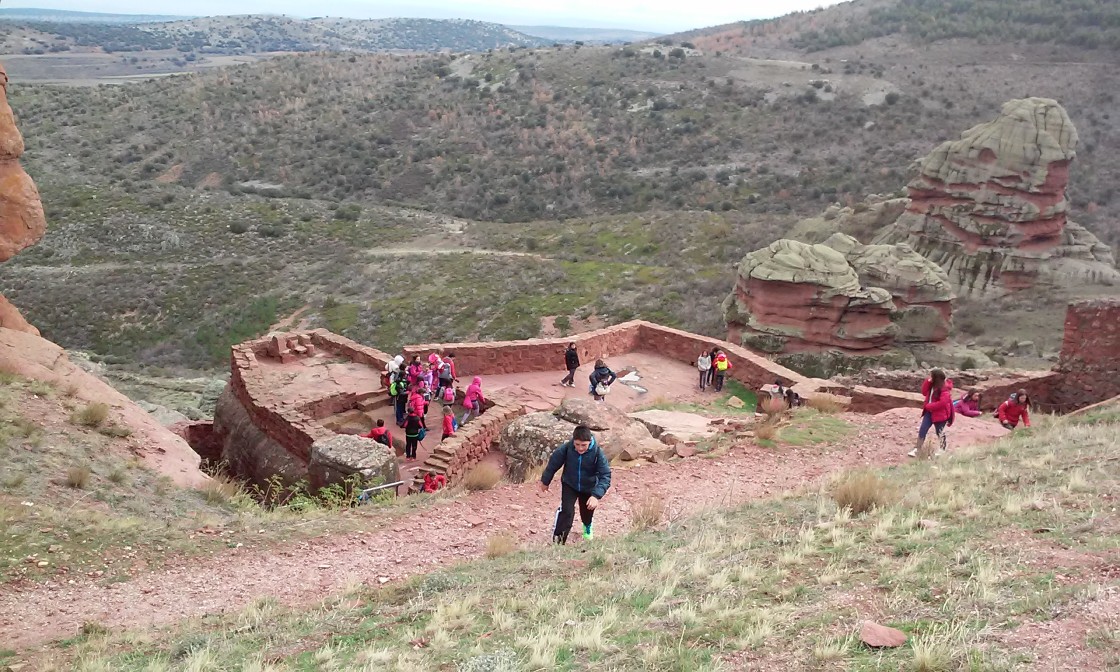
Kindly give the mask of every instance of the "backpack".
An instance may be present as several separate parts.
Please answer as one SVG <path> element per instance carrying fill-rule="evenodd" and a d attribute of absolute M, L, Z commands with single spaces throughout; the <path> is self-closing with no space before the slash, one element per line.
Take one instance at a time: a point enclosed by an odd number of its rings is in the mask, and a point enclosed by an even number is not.
<path fill-rule="evenodd" d="M 421 442 L 424 440 L 427 434 L 427 428 L 421 427 L 418 433 L 417 438 L 418 441 Z"/>
<path fill-rule="evenodd" d="M 716 365 L 717 370 L 722 371 L 726 371 L 729 367 L 729 362 L 725 359 L 720 359 L 722 360 L 717 360 Z"/>
<path fill-rule="evenodd" d="M 444 402 L 451 403 L 455 402 L 455 390 L 449 386 L 444 388 L 442 396 Z"/>
<path fill-rule="evenodd" d="M 392 447 L 389 442 L 388 433 L 386 432 L 377 437 L 375 440 L 377 442 L 387 446 Z"/>
<path fill-rule="evenodd" d="M 390 396 L 401 396 L 407 392 L 407 387 L 404 383 L 404 381 L 398 380 L 390 384 L 389 391 Z"/>

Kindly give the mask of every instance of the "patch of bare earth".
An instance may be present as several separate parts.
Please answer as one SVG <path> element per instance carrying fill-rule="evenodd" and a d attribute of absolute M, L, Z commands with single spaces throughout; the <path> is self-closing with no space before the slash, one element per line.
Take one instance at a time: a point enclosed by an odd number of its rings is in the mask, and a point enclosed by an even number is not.
<path fill-rule="evenodd" d="M 1033 660 L 1025 669 L 1050 672 L 1081 672 L 1112 669 L 1120 663 L 1120 642 L 1116 639 L 1120 630 L 1120 587 L 1115 584 L 1073 607 L 1072 611 L 1050 621 L 1026 623 L 1000 638 L 1002 647 L 1028 654 Z"/>
<path fill-rule="evenodd" d="M 447 565 L 484 556 L 488 537 L 506 530 L 526 546 L 549 544 L 550 528 L 559 497 L 557 490 L 541 495 L 533 484 L 504 484 L 490 491 L 445 498 L 391 523 L 381 524 L 371 514 L 368 531 L 295 543 L 270 552 L 235 548 L 217 555 L 106 586 L 83 581 L 75 584 L 50 583 L 0 592 L 0 647 L 23 649 L 75 634 L 84 622 L 131 628 L 166 625 L 192 616 L 240 610 L 261 596 L 272 596 L 287 604 L 310 603 L 356 582 L 382 586 Z M 844 418 L 857 425 L 859 441 L 836 446 L 762 448 L 754 445 L 738 445 L 719 457 L 700 457 L 666 463 L 617 468 L 610 493 L 595 520 L 598 535 L 624 534 L 631 528 L 631 510 L 644 496 L 663 498 L 669 519 L 732 505 L 800 488 L 817 486 L 836 472 L 868 465 L 889 465 L 904 462 L 914 423 L 885 422 L 875 417 L 848 415 Z M 1004 431 L 991 422 L 989 439 Z"/>
<path fill-rule="evenodd" d="M 166 184 L 174 183 L 179 181 L 183 173 L 183 164 L 176 164 L 160 175 L 155 178 L 155 182 Z"/>

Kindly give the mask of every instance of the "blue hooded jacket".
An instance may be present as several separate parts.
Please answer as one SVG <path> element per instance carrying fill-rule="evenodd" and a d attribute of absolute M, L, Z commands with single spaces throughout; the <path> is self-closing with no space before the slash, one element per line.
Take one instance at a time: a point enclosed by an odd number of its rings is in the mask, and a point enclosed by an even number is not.
<path fill-rule="evenodd" d="M 542 475 L 542 483 L 547 486 L 551 483 L 556 472 L 563 466 L 562 483 L 573 488 L 582 494 L 588 494 L 599 499 L 605 495 L 611 484 L 611 470 L 609 461 L 593 437 L 591 444 L 587 451 L 581 455 L 576 451 L 572 440 L 565 442 L 553 452 Z"/>

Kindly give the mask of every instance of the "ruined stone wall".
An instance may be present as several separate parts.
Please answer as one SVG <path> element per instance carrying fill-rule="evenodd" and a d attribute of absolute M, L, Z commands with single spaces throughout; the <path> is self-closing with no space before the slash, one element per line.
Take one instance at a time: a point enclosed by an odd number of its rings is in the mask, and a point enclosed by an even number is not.
<path fill-rule="evenodd" d="M 536 338 L 517 341 L 501 341 L 477 343 L 426 344 L 405 347 L 404 352 L 407 359 L 416 354 L 423 356 L 434 351 L 454 354 L 457 373 L 461 379 L 477 375 L 494 375 L 512 373 L 564 371 L 564 351 L 568 343 L 575 343 L 582 365 L 591 365 L 597 358 L 614 356 L 637 350 L 639 333 L 638 322 L 628 322 L 617 325 L 568 337 L 546 339 Z"/>
<path fill-rule="evenodd" d="M 521 404 L 506 400 L 498 394 L 491 398 L 485 412 L 465 425 L 453 436 L 437 445 L 418 472 L 412 485 L 412 492 L 421 490 L 424 472 L 446 475 L 449 484 L 455 484 L 481 461 L 487 454 L 505 426 L 525 411 Z M 428 440 L 438 440 L 439 432 L 430 432 Z"/>
<path fill-rule="evenodd" d="M 1071 303 L 1067 310 L 1063 345 L 1056 370 L 1061 376 L 1061 381 L 1056 385 L 1051 402 L 1058 411 L 1069 411 L 1120 395 L 1120 298 L 1109 298 Z"/>

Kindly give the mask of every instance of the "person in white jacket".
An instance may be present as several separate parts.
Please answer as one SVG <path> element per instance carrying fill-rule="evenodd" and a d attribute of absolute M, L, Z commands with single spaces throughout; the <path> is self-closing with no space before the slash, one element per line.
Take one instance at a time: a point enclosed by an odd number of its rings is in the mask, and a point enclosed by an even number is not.
<path fill-rule="evenodd" d="M 701 391 L 705 390 L 709 372 L 712 365 L 712 361 L 709 352 L 703 352 L 697 357 L 696 365 L 699 372 L 699 388 Z"/>

